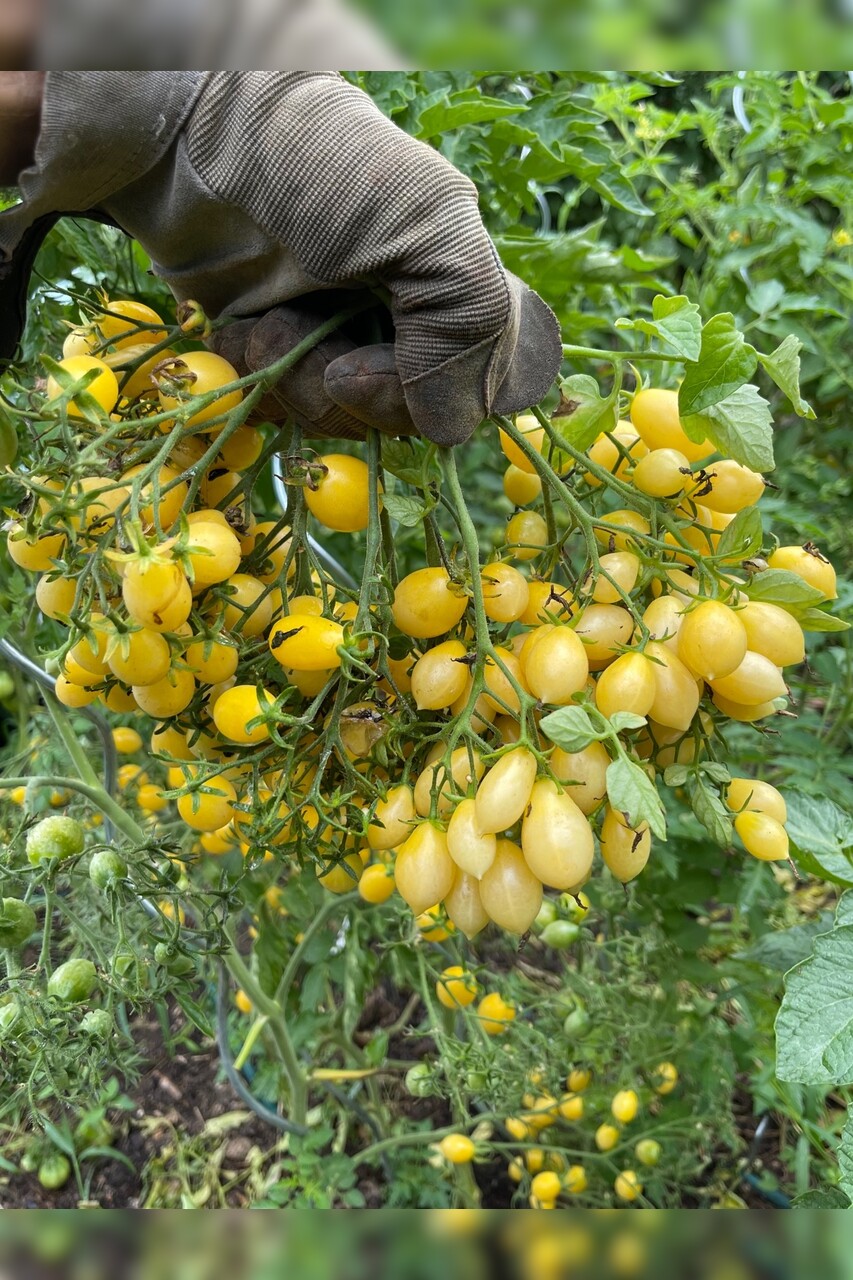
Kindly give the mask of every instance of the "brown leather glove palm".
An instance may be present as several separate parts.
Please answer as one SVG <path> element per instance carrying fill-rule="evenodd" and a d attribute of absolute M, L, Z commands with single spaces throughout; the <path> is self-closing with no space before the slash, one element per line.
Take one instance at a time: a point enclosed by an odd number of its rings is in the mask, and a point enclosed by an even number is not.
<path fill-rule="evenodd" d="M 212 76 L 186 129 L 190 162 L 216 192 L 246 209 L 292 253 L 305 280 L 317 288 L 258 318 L 239 321 L 217 334 L 213 345 L 243 372 L 264 368 L 289 350 L 340 304 L 340 291 L 379 286 L 390 298 L 393 342 L 360 338 L 359 323 L 325 341 L 277 385 L 274 398 L 311 435 L 362 435 L 365 422 L 394 433 L 416 432 L 441 444 L 460 444 L 490 412 L 512 413 L 532 406 L 546 394 L 559 368 L 561 348 L 556 318 L 540 297 L 504 269 L 478 215 L 475 186 L 431 148 L 411 138 L 384 117 L 365 94 L 333 74 L 238 75 L 222 71 Z"/>

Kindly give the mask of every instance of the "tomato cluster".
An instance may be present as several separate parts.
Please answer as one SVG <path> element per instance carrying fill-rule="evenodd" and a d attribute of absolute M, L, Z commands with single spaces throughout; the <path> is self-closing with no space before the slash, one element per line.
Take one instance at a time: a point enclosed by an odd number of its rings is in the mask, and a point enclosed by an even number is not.
<path fill-rule="evenodd" d="M 788 691 L 783 669 L 804 660 L 804 632 L 794 613 L 749 591 L 769 568 L 808 584 L 818 602 L 836 596 L 833 568 L 814 546 L 784 547 L 746 562 L 727 530 L 762 497 L 764 478 L 684 432 L 674 390 L 638 389 L 622 419 L 581 453 L 560 440 L 559 417 L 523 415 L 493 435 L 505 455 L 504 491 L 514 509 L 499 545 L 482 562 L 456 499 L 456 541 L 428 517 L 436 502 L 435 450 L 412 443 L 413 464 L 401 482 L 373 439 L 367 462 L 349 453 L 303 451 L 297 432 L 287 453 L 288 508 L 264 513 L 252 490 L 276 443 L 268 428 L 250 426 L 248 384 L 219 356 L 193 349 L 149 307 L 119 300 L 70 333 L 41 401 L 38 462 L 17 472 L 24 494 L 6 541 L 11 560 L 39 577 L 34 592 L 42 614 L 68 629 L 57 652 L 56 697 L 70 709 L 96 703 L 134 722 L 116 727 L 116 748 L 141 757 L 121 775 L 156 833 L 182 832 L 187 850 L 200 856 L 243 855 L 250 869 L 307 867 L 332 894 L 357 889 L 366 903 L 383 904 L 396 892 L 429 928 L 454 926 L 471 939 L 490 923 L 520 935 L 533 924 L 547 889 L 578 895 L 599 858 L 620 882 L 635 879 L 650 857 L 654 822 L 636 780 L 657 786 L 668 769 L 714 759 L 725 721 L 758 722 L 778 712 Z M 764 782 L 735 778 L 722 785 L 738 836 L 749 853 L 770 861 L 788 856 L 783 797 Z M 422 497 L 428 563 L 399 576 L 386 509 L 405 486 Z M 364 582 L 353 591 L 315 560 L 307 530 L 312 519 L 318 530 L 366 536 Z M 140 713 L 155 722 L 147 750 L 137 729 Z M 627 767 L 636 797 L 623 800 L 617 780 Z M 511 1015 L 503 1008 L 483 1011 L 484 1023 L 504 1024 Z M 557 511 L 555 494 L 575 503 L 583 518 Z"/>

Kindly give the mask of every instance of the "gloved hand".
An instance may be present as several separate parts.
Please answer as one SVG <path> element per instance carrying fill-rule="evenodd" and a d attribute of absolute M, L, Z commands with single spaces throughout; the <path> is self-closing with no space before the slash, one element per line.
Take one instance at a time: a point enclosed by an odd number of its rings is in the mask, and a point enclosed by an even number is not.
<path fill-rule="evenodd" d="M 361 344 L 353 335 L 334 334 L 280 381 L 275 398 L 312 434 L 359 435 L 365 422 L 391 432 L 417 432 L 441 444 L 460 444 L 489 412 L 511 413 L 529 408 L 546 394 L 560 366 L 561 340 L 555 316 L 538 295 L 504 269 L 478 215 L 475 186 L 430 147 L 411 138 L 384 117 L 365 94 L 333 74 L 214 73 L 186 127 L 188 159 L 213 191 L 240 205 L 292 252 L 306 281 L 316 281 L 316 292 L 219 332 L 213 345 L 243 372 L 266 367 L 317 326 L 323 291 L 380 285 L 389 295 L 394 342 Z"/>

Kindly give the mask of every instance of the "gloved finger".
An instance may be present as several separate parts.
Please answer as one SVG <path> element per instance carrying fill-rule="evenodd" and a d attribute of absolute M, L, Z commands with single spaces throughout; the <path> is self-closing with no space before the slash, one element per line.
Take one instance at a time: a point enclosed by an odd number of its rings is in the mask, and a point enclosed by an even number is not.
<path fill-rule="evenodd" d="M 388 434 L 409 435 L 416 433 L 416 428 L 409 411 L 396 361 L 394 344 L 387 343 L 361 347 L 340 356 L 326 367 L 325 388 L 331 399 L 354 417 Z"/>
<path fill-rule="evenodd" d="M 325 390 L 324 380 L 327 364 L 354 350 L 353 340 L 336 331 L 307 353 L 265 394 L 258 407 L 259 416 L 272 421 L 282 421 L 291 416 L 308 436 L 364 439 L 365 424 L 332 400 Z M 291 306 L 280 306 L 258 318 L 235 321 L 212 335 L 208 345 L 230 362 L 241 376 L 262 370 L 277 362 L 314 331 L 318 324 L 318 313 Z"/>
<path fill-rule="evenodd" d="M 539 296 L 515 276 L 505 272 L 505 310 L 495 302 L 493 307 L 496 329 L 492 333 L 468 345 L 443 360 L 423 368 L 423 355 L 433 337 L 433 316 L 419 312 L 397 316 L 396 361 L 404 373 L 402 385 L 411 416 L 420 434 L 442 445 L 455 445 L 467 439 L 481 420 L 492 412 L 510 413 L 529 408 L 545 397 L 558 372 L 562 357 L 561 336 L 555 315 Z M 460 340 L 466 331 L 464 298 L 455 306 Z"/>

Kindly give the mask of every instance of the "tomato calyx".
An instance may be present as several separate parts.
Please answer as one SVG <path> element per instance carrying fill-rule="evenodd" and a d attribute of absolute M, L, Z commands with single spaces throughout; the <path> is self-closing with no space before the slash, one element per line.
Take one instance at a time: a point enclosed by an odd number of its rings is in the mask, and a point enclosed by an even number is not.
<path fill-rule="evenodd" d="M 193 385 L 198 381 L 198 376 L 180 357 L 168 356 L 156 364 L 150 373 L 153 382 L 161 393 L 170 397 L 181 399 L 191 398 Z"/>
<path fill-rule="evenodd" d="M 190 298 L 178 304 L 176 311 L 176 316 L 179 327 L 185 335 L 194 337 L 207 338 L 212 331 L 211 323 L 200 303 Z"/>

